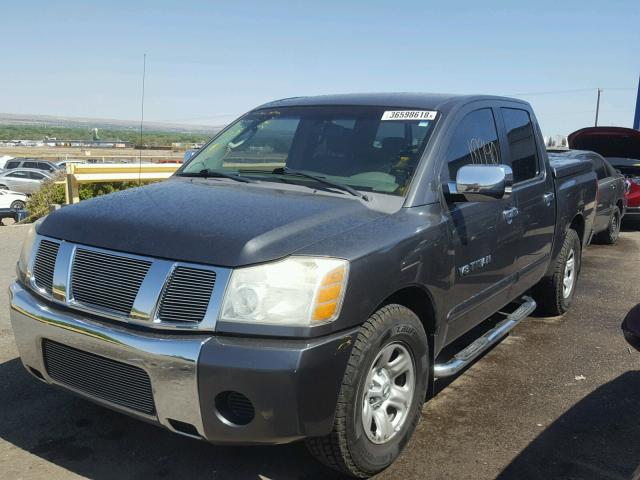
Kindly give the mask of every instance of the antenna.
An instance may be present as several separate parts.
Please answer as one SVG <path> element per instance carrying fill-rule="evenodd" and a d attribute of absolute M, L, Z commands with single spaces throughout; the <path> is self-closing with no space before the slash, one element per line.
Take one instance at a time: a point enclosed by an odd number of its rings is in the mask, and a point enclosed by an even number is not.
<path fill-rule="evenodd" d="M 139 151 L 139 179 L 138 183 L 141 184 L 141 174 L 142 152 L 142 141 L 143 133 L 144 111 L 145 85 L 146 69 L 146 52 L 143 55 L 143 63 L 142 82 L 141 105 L 141 115 L 140 128 Z"/>
<path fill-rule="evenodd" d="M 600 100 L 602 89 L 598 88 L 597 91 L 597 99 L 595 117 L 595 127 L 599 126 L 598 125 L 598 121 L 600 104 Z"/>

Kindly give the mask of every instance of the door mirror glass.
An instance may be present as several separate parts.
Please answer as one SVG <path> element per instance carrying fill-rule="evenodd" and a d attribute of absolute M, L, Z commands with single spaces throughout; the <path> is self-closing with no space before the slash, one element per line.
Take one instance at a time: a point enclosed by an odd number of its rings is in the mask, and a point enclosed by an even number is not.
<path fill-rule="evenodd" d="M 513 182 L 513 173 L 511 168 L 506 165 L 465 165 L 460 168 L 457 173 L 456 182 L 449 185 L 449 194 L 461 195 L 468 201 L 486 201 L 506 198 L 511 194 Z"/>

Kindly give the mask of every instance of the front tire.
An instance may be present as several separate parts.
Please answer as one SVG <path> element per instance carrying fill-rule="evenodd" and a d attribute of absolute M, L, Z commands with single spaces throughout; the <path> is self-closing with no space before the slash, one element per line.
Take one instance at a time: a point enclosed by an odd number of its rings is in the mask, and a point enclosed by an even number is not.
<path fill-rule="evenodd" d="M 306 444 L 311 454 L 326 465 L 345 474 L 359 478 L 366 478 L 383 470 L 397 459 L 416 427 L 424 401 L 430 366 L 428 342 L 423 326 L 416 314 L 403 306 L 392 304 L 382 308 L 372 315 L 360 328 L 344 376 L 336 409 L 333 431 L 328 436 L 307 439 Z"/>
<path fill-rule="evenodd" d="M 551 275 L 543 278 L 534 288 L 534 296 L 538 304 L 539 311 L 548 316 L 556 316 L 564 314 L 569 308 L 575 295 L 576 287 L 581 265 L 581 255 L 582 251 L 580 239 L 576 231 L 570 229 L 565 236 L 562 248 L 556 259 Z"/>
<path fill-rule="evenodd" d="M 598 240 L 602 243 L 610 245 L 615 244 L 618 239 L 620 231 L 621 223 L 621 214 L 619 209 L 616 205 L 613 210 L 607 230 L 603 232 L 599 235 Z"/>

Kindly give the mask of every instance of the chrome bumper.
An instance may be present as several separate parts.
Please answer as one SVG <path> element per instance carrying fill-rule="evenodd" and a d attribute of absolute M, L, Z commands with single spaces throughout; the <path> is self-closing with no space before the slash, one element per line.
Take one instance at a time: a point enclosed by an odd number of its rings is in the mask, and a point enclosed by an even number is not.
<path fill-rule="evenodd" d="M 107 326 L 76 314 L 56 309 L 43 302 L 19 284 L 15 283 L 10 287 L 11 321 L 16 342 L 23 364 L 38 371 L 47 383 L 58 384 L 47 375 L 42 353 L 42 340 L 47 339 L 88 352 L 142 368 L 150 378 L 156 409 L 156 416 L 150 416 L 83 393 L 65 385 L 60 386 L 108 407 L 148 421 L 159 423 L 173 432 L 185 434 L 173 428 L 169 419 L 193 425 L 201 436 L 205 436 L 200 408 L 198 388 L 197 362 L 203 345 L 212 335 L 168 335 L 160 333 L 136 331 L 111 324 Z"/>

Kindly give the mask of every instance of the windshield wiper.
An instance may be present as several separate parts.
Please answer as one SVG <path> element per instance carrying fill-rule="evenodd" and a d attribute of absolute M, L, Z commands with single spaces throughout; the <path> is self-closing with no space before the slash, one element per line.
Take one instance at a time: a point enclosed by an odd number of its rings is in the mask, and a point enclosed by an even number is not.
<path fill-rule="evenodd" d="M 198 172 L 182 172 L 176 176 L 189 177 L 214 178 L 225 178 L 234 180 L 239 182 L 248 183 L 253 183 L 253 181 L 242 176 L 237 174 L 228 173 L 216 170 L 207 169 L 203 169 Z"/>
<path fill-rule="evenodd" d="M 277 175 L 285 175 L 298 176 L 310 179 L 333 188 L 341 190 L 366 201 L 370 200 L 367 196 L 347 185 L 331 181 L 323 177 L 311 174 L 298 170 L 292 169 L 288 167 L 279 167 L 271 171 L 256 171 L 256 173 L 265 173 Z M 241 170 L 248 172 L 247 170 Z"/>

